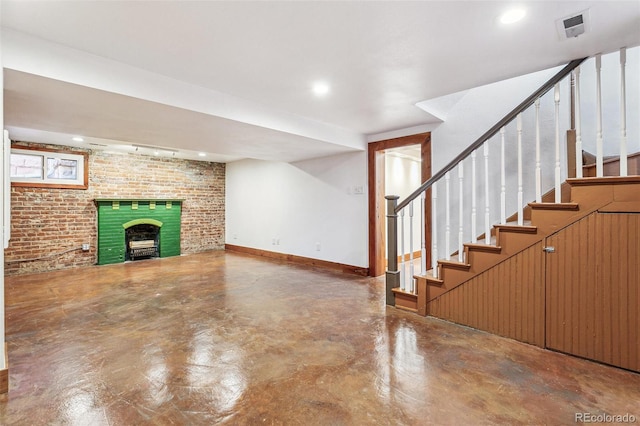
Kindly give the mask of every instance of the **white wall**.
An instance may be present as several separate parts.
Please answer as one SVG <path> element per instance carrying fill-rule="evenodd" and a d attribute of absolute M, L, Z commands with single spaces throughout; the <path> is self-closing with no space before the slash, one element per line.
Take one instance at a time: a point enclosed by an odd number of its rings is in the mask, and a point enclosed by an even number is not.
<path fill-rule="evenodd" d="M 236 245 L 318 259 L 361 267 L 368 267 L 368 244 L 367 161 L 365 152 L 356 152 L 292 163 L 245 160 L 226 164 L 226 243 Z M 356 189 L 362 189 L 362 194 L 356 194 Z"/>

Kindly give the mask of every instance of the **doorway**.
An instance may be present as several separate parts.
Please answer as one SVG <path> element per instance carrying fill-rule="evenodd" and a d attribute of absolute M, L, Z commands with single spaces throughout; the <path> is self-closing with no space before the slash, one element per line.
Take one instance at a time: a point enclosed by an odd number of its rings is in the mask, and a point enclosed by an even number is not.
<path fill-rule="evenodd" d="M 385 190 L 387 177 L 385 171 L 388 151 L 415 145 L 419 146 L 421 163 L 420 168 L 421 182 L 426 181 L 431 175 L 431 132 L 427 132 L 414 135 L 374 142 L 368 144 L 368 185 L 369 207 L 369 276 L 378 276 L 384 274 L 386 267 L 386 236 L 385 232 L 386 212 Z M 426 204 L 424 221 L 426 244 L 430 247 L 431 233 L 431 212 L 430 203 Z M 427 262 L 427 268 L 431 268 L 429 256 Z M 430 200 L 430 190 L 427 190 L 427 199 Z"/>

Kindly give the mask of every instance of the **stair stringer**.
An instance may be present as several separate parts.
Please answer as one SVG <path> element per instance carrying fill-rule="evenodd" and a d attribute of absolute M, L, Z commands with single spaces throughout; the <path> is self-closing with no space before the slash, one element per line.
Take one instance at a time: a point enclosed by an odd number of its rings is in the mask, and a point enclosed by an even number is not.
<path fill-rule="evenodd" d="M 546 237 L 600 209 L 612 208 L 611 206 L 640 202 L 640 176 L 621 178 L 595 178 L 569 179 L 568 182 L 571 186 L 571 202 L 563 205 L 545 203 L 541 204 L 531 203 L 531 226 L 524 227 L 496 225 L 496 243 L 491 250 L 488 245 L 484 248 L 479 248 L 479 244 L 465 244 L 465 263 L 449 262 L 440 261 L 438 265 L 439 271 L 438 279 L 433 278 L 431 273 L 424 276 L 417 275 L 417 312 L 421 315 L 433 315 L 430 305 L 433 301 L 460 286 L 472 282 L 473 278 L 496 267 L 511 258 L 537 244 L 542 244 Z M 542 254 L 542 245 L 539 250 Z"/>

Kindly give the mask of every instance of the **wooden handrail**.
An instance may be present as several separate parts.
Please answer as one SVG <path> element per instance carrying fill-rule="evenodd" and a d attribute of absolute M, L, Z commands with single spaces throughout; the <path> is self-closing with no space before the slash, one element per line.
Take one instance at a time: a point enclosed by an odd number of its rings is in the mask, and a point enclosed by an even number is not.
<path fill-rule="evenodd" d="M 397 213 L 405 207 L 412 201 L 419 196 L 447 173 L 457 166 L 457 165 L 485 142 L 499 132 L 501 128 L 508 124 L 522 112 L 534 103 L 536 99 L 542 96 L 568 75 L 588 57 L 583 58 L 572 60 L 566 66 L 534 92 L 475 141 L 470 145 L 443 168 L 426 181 L 406 198 L 396 205 L 395 212 Z"/>

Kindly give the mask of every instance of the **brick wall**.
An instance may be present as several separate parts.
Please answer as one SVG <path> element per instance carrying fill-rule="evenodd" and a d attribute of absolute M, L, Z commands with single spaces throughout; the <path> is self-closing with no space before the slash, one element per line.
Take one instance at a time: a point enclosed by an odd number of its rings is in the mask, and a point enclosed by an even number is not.
<path fill-rule="evenodd" d="M 181 252 L 185 254 L 224 248 L 225 210 L 225 164 L 162 158 L 132 154 L 109 153 L 97 150 L 85 150 L 89 155 L 89 186 L 88 190 L 20 187 L 12 187 L 11 198 L 11 238 L 9 247 L 5 252 L 5 273 L 9 275 L 38 272 L 92 265 L 96 263 L 96 240 L 97 220 L 96 207 L 93 200 L 97 198 L 183 199 L 181 226 Z M 78 149 L 17 142 L 14 147 L 29 146 L 54 149 L 61 151 L 82 151 Z M 80 250 L 82 243 L 91 243 L 91 248 L 87 253 Z"/>

